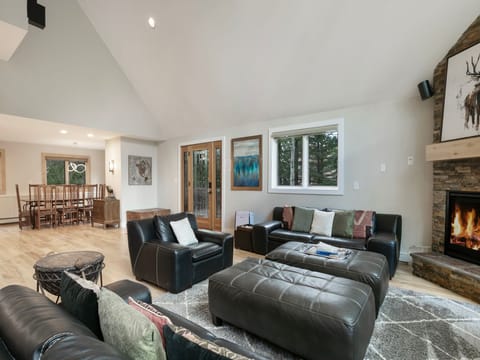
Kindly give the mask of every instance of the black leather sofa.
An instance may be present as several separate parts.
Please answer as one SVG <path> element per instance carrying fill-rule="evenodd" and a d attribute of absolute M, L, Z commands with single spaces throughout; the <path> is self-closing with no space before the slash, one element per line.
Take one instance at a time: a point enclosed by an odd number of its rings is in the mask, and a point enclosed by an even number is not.
<path fill-rule="evenodd" d="M 366 239 L 331 237 L 309 233 L 292 231 L 284 228 L 283 217 L 283 207 L 274 207 L 272 220 L 253 225 L 252 243 L 254 252 L 260 254 L 264 255 L 286 242 L 293 241 L 308 243 L 313 243 L 324 242 L 334 246 L 359 250 L 372 251 L 385 255 L 388 261 L 390 278 L 394 276 L 399 260 L 402 231 L 402 216 L 393 214 L 384 214 L 376 213 L 373 227 L 370 234 Z"/>
<path fill-rule="evenodd" d="M 127 226 L 129 251 L 132 270 L 137 279 L 152 283 L 173 293 L 178 293 L 207 278 L 212 274 L 232 265 L 233 259 L 233 236 L 230 234 L 201 229 L 199 229 L 194 214 L 182 212 L 175 214 L 133 221 L 128 221 Z M 170 221 L 177 221 L 187 217 L 198 241 L 197 245 L 183 246 L 178 243 L 170 225 Z"/>
<path fill-rule="evenodd" d="M 56 304 L 43 295 L 29 288 L 19 285 L 10 285 L 0 289 L 0 360 L 22 359 L 37 360 L 109 360 L 126 359 L 123 355 L 113 347 L 97 338 L 91 330 L 79 320 L 66 311 L 61 305 Z M 253 359 L 264 360 L 261 356 L 256 355 L 227 340 L 217 337 L 209 331 L 172 312 L 155 305 L 152 305 L 169 317 L 175 325 L 184 327 L 200 337 L 227 348 L 237 353 Z M 144 285 L 123 280 L 106 286 L 126 300 L 129 295 L 146 302 L 151 302 L 151 296 L 149 290 Z M 134 289 L 133 294 L 131 290 L 132 284 Z"/>

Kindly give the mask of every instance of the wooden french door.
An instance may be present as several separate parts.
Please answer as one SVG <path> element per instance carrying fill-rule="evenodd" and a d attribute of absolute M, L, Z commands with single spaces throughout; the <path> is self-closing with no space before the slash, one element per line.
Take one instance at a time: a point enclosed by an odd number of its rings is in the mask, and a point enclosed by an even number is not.
<path fill-rule="evenodd" d="M 198 225 L 201 228 L 220 231 L 222 220 L 222 168 L 222 145 L 221 141 L 212 142 L 182 146 L 181 151 L 182 185 L 182 205 L 183 211 L 193 212 L 196 216 Z"/>

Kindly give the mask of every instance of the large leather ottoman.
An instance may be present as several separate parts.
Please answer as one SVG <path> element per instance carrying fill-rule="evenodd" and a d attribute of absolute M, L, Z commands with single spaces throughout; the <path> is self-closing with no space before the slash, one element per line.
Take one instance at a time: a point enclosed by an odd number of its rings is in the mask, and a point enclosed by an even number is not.
<path fill-rule="evenodd" d="M 344 278 L 336 277 L 267 260 L 248 258 L 242 262 L 212 275 L 209 279 L 208 293 L 209 297 L 209 307 L 214 325 L 219 325 L 224 321 L 248 331 L 306 359 L 363 359 L 374 327 L 375 319 L 375 304 L 371 287 L 365 284 Z"/>
<path fill-rule="evenodd" d="M 378 314 L 379 309 L 383 302 L 388 290 L 389 280 L 389 267 L 388 262 L 385 256 L 376 252 L 351 250 L 351 253 L 346 260 L 336 260 L 314 255 L 306 254 L 305 251 L 309 248 L 316 245 L 297 242 L 289 242 L 280 246 L 266 255 L 266 259 L 314 271 L 320 272 L 361 282 L 371 286 L 375 297 L 376 313 Z"/>

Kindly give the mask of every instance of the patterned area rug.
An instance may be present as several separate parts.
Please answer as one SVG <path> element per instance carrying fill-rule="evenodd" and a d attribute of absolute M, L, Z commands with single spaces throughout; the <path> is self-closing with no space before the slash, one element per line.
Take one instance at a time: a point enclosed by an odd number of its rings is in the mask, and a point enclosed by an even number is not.
<path fill-rule="evenodd" d="M 469 304 L 412 291 L 395 288 L 390 288 L 379 315 L 376 321 L 375 328 L 365 358 L 374 360 L 383 359 L 480 359 L 480 305 Z M 272 359 L 299 359 L 278 347 L 244 331 L 229 325 L 215 327 L 211 322 L 208 306 L 207 282 L 205 281 L 179 294 L 166 294 L 156 299 L 154 303 L 176 312 L 196 323 L 206 328 L 216 335 L 237 343 L 255 352 Z"/>

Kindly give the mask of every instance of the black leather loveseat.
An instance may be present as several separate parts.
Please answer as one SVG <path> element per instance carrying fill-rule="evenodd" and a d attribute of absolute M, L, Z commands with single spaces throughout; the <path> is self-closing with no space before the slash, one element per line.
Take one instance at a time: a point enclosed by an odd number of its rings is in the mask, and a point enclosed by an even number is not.
<path fill-rule="evenodd" d="M 394 276 L 399 260 L 402 231 L 402 216 L 393 214 L 384 214 L 376 213 L 374 218 L 373 225 L 368 236 L 364 239 L 317 235 L 317 234 L 287 230 L 283 221 L 283 207 L 274 207 L 272 219 L 273 220 L 254 225 L 253 230 L 252 243 L 254 252 L 264 255 L 286 242 L 293 241 L 308 243 L 314 243 L 323 242 L 334 246 L 359 250 L 373 251 L 385 255 L 389 264 L 390 279 Z"/>
<path fill-rule="evenodd" d="M 233 259 L 233 236 L 230 234 L 201 229 L 199 229 L 194 214 L 183 212 L 165 216 L 156 216 L 152 218 L 127 222 L 128 242 L 132 270 L 137 279 L 150 282 L 173 293 L 178 293 L 207 278 L 214 273 L 232 265 Z M 186 246 L 179 244 L 169 222 L 181 220 L 187 217 L 198 241 L 198 244 Z"/>
<path fill-rule="evenodd" d="M 0 289 L 0 360 L 38 360 L 109 360 L 128 359 L 114 347 L 100 340 L 85 324 L 75 317 L 61 306 L 56 304 L 43 295 L 29 288 L 19 285 L 10 285 Z M 227 340 L 217 337 L 209 331 L 176 314 L 158 306 L 151 305 L 170 318 L 175 326 L 180 326 L 189 330 L 194 334 L 217 345 L 252 359 L 265 360 L 262 356 L 256 355 Z M 126 280 L 122 280 L 106 286 L 126 300 L 130 296 L 146 302 L 151 302 L 150 290 L 141 284 Z M 183 354 L 179 353 L 177 358 L 188 358 Z"/>

